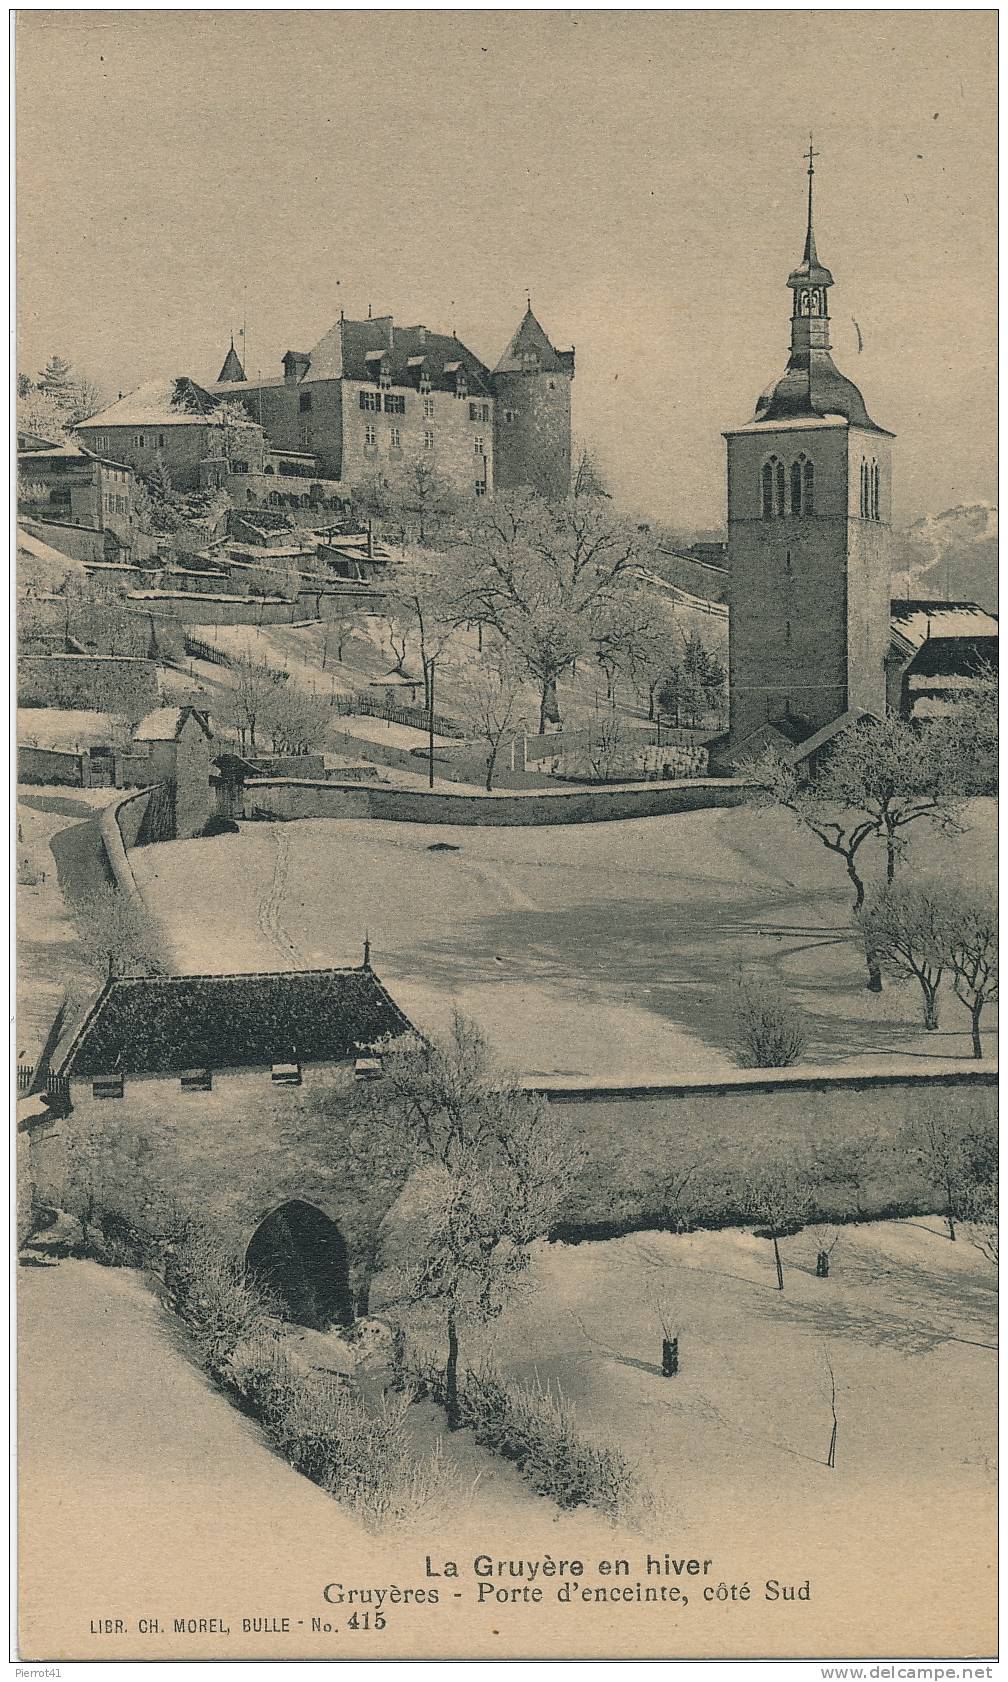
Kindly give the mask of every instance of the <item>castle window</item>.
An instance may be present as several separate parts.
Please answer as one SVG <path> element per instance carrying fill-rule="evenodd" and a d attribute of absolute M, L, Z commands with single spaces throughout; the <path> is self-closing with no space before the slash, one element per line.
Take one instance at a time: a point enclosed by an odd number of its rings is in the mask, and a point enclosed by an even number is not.
<path fill-rule="evenodd" d="M 145 436 L 141 433 L 137 438 L 137 447 L 141 449 L 145 447 Z"/>
<path fill-rule="evenodd" d="M 424 448 L 433 450 L 435 443 L 435 436 L 433 430 L 429 429 L 425 429 L 424 434 Z"/>
<path fill-rule="evenodd" d="M 516 414 L 514 410 L 506 407 L 503 412 L 503 418 L 505 423 L 510 424 L 514 423 L 516 418 Z"/>
<path fill-rule="evenodd" d="M 791 639 L 791 621 L 789 619 L 785 621 L 785 641 L 790 643 Z"/>
<path fill-rule="evenodd" d="M 484 455 L 485 451 L 485 446 L 483 436 L 476 436 L 474 439 L 474 451 L 475 455 L 480 456 Z"/>
<path fill-rule="evenodd" d="M 814 514 L 814 465 L 809 459 L 804 462 L 803 473 L 802 510 L 805 515 Z"/>
<path fill-rule="evenodd" d="M 386 413 L 399 414 L 401 415 L 405 413 L 405 397 L 401 394 L 386 394 L 384 398 L 384 409 Z"/>
<path fill-rule="evenodd" d="M 368 424 L 365 428 L 364 439 L 365 447 L 374 447 L 376 444 L 376 427 L 372 424 Z"/>
<path fill-rule="evenodd" d="M 431 388 L 431 380 L 429 372 L 423 371 L 420 376 L 419 389 L 421 394 L 429 392 Z"/>
<path fill-rule="evenodd" d="M 785 468 L 782 462 L 776 461 L 774 475 L 774 512 L 777 517 L 783 517 L 785 508 Z"/>
<path fill-rule="evenodd" d="M 762 469 L 762 514 L 764 519 L 771 519 L 773 515 L 773 466 L 772 462 L 766 462 Z M 505 411 L 505 419 L 510 418 L 512 411 Z"/>
<path fill-rule="evenodd" d="M 312 399 L 312 395 L 310 391 L 304 391 L 299 394 L 299 412 L 303 413 L 311 410 Z"/>
<path fill-rule="evenodd" d="M 400 447 L 400 429 L 394 426 L 389 428 L 389 445 L 391 450 L 398 450 Z"/>
<path fill-rule="evenodd" d="M 477 497 L 485 496 L 487 492 L 487 485 L 485 479 L 477 479 L 475 483 L 475 493 Z"/>
<path fill-rule="evenodd" d="M 424 419 L 434 419 L 435 405 L 433 398 L 429 397 L 424 400 Z"/>
<path fill-rule="evenodd" d="M 381 397 L 377 391 L 362 389 L 360 393 L 360 407 L 362 411 L 375 412 L 381 411 Z"/>
<path fill-rule="evenodd" d="M 800 460 L 792 463 L 790 475 L 790 511 L 793 516 L 799 516 L 802 512 L 802 464 Z"/>
<path fill-rule="evenodd" d="M 379 386 L 382 391 L 390 389 L 392 382 L 390 373 L 382 370 L 379 377 Z"/>
<path fill-rule="evenodd" d="M 475 403 L 469 403 L 469 418 L 472 423 L 480 420 L 480 406 Z"/>
<path fill-rule="evenodd" d="M 876 521 L 880 519 L 879 508 L 879 499 L 880 477 L 878 464 L 875 461 L 872 465 L 872 516 Z"/>
<path fill-rule="evenodd" d="M 163 433 L 159 433 L 157 442 L 159 448 L 163 448 L 165 443 L 165 438 Z"/>

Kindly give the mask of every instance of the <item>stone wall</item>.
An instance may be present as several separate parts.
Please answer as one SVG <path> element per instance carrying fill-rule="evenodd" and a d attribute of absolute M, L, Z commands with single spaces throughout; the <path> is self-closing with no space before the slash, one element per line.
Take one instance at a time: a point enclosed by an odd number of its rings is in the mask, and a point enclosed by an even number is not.
<path fill-rule="evenodd" d="M 694 779 L 684 782 L 555 791 L 512 791 L 475 794 L 385 787 L 363 788 L 332 781 L 249 779 L 244 788 L 242 816 L 296 819 L 314 817 L 353 818 L 370 817 L 397 821 L 482 826 L 540 825 L 611 821 L 741 804 L 746 797 L 747 785 L 741 780 Z"/>
<path fill-rule="evenodd" d="M 18 702 L 19 706 L 101 711 L 140 715 L 158 705 L 157 669 L 153 662 L 137 658 L 83 654 L 25 655 L 18 662 Z"/>
<path fill-rule="evenodd" d="M 263 599 L 223 596 L 185 592 L 131 591 L 125 598 L 127 605 L 134 611 L 149 617 L 189 625 L 212 624 L 266 624 L 289 623 L 298 618 L 302 611 L 297 602 L 270 598 Z"/>
<path fill-rule="evenodd" d="M 584 1152 L 555 1224 L 554 1236 L 576 1240 L 653 1227 L 663 1220 L 662 1185 L 693 1162 L 740 1194 L 751 1165 L 772 1150 L 810 1156 L 868 1135 L 890 1141 L 928 1100 L 963 1120 L 996 1115 L 996 1070 L 981 1064 L 935 1075 L 913 1070 L 863 1076 L 834 1070 L 778 1072 L 658 1088 L 547 1092 L 563 1131 Z M 301 1086 L 275 1086 L 267 1069 L 214 1071 L 210 1092 L 183 1092 L 178 1076 L 127 1077 L 122 1099 L 95 1099 L 89 1081 L 71 1079 L 72 1129 L 96 1124 L 124 1142 L 120 1163 L 110 1152 L 107 1179 L 113 1202 L 135 1210 L 148 1194 L 183 1200 L 200 1211 L 241 1256 L 262 1219 L 288 1198 L 304 1199 L 339 1224 L 347 1241 L 355 1290 L 367 1291 L 374 1235 L 397 1195 L 398 1184 L 374 1186 L 354 1168 L 349 1146 L 352 1073 L 342 1066 L 306 1066 Z M 823 1214 L 836 1219 L 933 1209 L 934 1199 L 907 1161 L 898 1159 L 857 1193 L 829 1185 L 818 1193 Z M 33 1170 L 40 1197 L 60 1204 L 68 1134 L 64 1125 L 37 1142 Z M 151 1145 L 138 1171 L 132 1144 L 140 1138 Z"/>
<path fill-rule="evenodd" d="M 88 755 L 75 752 L 66 752 L 19 745 L 17 751 L 17 774 L 19 783 L 28 784 L 78 787 L 87 786 Z"/>

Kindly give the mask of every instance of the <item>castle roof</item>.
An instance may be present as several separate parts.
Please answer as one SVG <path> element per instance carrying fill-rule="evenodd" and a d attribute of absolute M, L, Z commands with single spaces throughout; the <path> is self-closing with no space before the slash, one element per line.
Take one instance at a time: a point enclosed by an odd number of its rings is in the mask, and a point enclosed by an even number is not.
<path fill-rule="evenodd" d="M 246 377 L 242 364 L 236 352 L 232 337 L 230 347 L 221 370 L 218 376 L 218 383 L 233 383 L 244 382 Z"/>
<path fill-rule="evenodd" d="M 391 315 L 358 320 L 341 318 L 323 335 L 310 352 L 287 352 L 284 360 L 305 366 L 298 384 L 327 380 L 377 381 L 380 375 L 387 375 L 394 386 L 418 385 L 422 376 L 430 382 L 431 390 L 455 390 L 457 372 L 464 371 L 469 392 L 475 395 L 491 395 L 490 372 L 480 359 L 454 336 L 431 331 L 422 325 L 396 327 Z M 251 381 L 251 387 L 281 387 L 288 382 L 279 378 Z"/>
<path fill-rule="evenodd" d="M 534 355 L 540 368 L 549 371 L 566 371 L 565 360 L 555 349 L 541 325 L 535 317 L 529 304 L 524 317 L 495 368 L 494 373 L 521 372 L 527 364 L 525 359 Z"/>
<path fill-rule="evenodd" d="M 59 1073 L 83 1077 L 111 1074 L 177 1074 L 189 1069 L 263 1067 L 283 1061 L 344 1062 L 382 1038 L 410 1033 L 412 1026 L 370 967 L 233 974 L 113 978 L 106 982 L 59 1058 Z"/>

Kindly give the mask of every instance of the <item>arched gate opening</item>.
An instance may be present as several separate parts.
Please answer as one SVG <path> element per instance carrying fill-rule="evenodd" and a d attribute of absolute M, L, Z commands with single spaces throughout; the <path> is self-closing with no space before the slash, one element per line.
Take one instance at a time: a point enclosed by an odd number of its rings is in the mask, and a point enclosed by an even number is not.
<path fill-rule="evenodd" d="M 285 1316 L 297 1323 L 321 1330 L 333 1324 L 348 1324 L 353 1318 L 346 1245 L 338 1226 L 315 1207 L 298 1199 L 281 1204 L 262 1221 L 246 1248 L 245 1269 L 271 1288 L 279 1299 Z"/>

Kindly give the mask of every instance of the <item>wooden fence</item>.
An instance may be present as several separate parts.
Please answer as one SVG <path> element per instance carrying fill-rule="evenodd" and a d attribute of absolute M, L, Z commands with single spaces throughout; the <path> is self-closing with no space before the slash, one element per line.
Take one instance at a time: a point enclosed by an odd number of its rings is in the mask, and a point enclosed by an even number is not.
<path fill-rule="evenodd" d="M 342 716 L 354 715 L 375 717 L 406 726 L 423 730 L 430 729 L 430 715 L 427 708 L 381 701 L 369 695 L 359 693 L 351 696 L 336 696 L 333 700 L 334 710 Z M 464 739 L 465 732 L 458 722 L 435 711 L 433 720 L 435 734 L 448 738 Z"/>
<path fill-rule="evenodd" d="M 67 1077 L 55 1073 L 50 1070 L 46 1073 L 44 1090 L 47 1097 L 65 1101 L 69 1096 L 69 1083 Z M 26 1065 L 18 1064 L 16 1074 L 17 1090 L 18 1096 L 24 1096 L 32 1092 L 34 1086 L 36 1070 L 34 1065 Z"/>
<path fill-rule="evenodd" d="M 184 636 L 184 650 L 187 655 L 216 665 L 227 666 L 231 664 L 230 656 L 220 648 L 186 632 Z"/>

